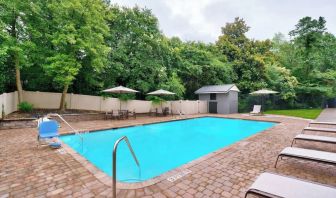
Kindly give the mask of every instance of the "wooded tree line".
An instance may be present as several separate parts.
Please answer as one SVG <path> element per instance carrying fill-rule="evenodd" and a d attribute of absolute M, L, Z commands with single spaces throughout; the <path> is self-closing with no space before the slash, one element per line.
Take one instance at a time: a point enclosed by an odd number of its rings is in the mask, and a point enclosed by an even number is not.
<path fill-rule="evenodd" d="M 284 35 L 276 34 L 274 38 L 269 40 L 254 40 L 246 37 L 249 27 L 242 18 L 236 18 L 230 23 L 223 24 L 222 33 L 215 43 L 185 42 L 176 37 L 168 38 L 160 31 L 158 19 L 146 8 L 127 8 L 111 5 L 108 1 L 86 0 L 33 0 L 29 1 L 11 0 L 0 0 L 0 79 L 0 92 L 19 91 L 19 97 L 22 101 L 21 90 L 63 92 L 63 99 L 67 92 L 95 95 L 102 95 L 101 90 L 119 85 L 130 87 L 142 92 L 136 96 L 141 99 L 145 98 L 145 93 L 161 88 L 176 92 L 176 98 L 195 99 L 194 91 L 204 85 L 234 83 L 239 87 L 242 96 L 252 91 L 262 88 L 269 88 L 279 92 L 280 102 L 287 107 L 317 107 L 326 99 L 336 97 L 336 36 L 326 31 L 326 20 L 322 17 L 317 19 L 303 17 L 289 34 L 291 40 L 286 40 Z M 246 101 L 243 96 L 241 102 L 243 106 Z M 64 107 L 64 99 L 59 106 Z"/>

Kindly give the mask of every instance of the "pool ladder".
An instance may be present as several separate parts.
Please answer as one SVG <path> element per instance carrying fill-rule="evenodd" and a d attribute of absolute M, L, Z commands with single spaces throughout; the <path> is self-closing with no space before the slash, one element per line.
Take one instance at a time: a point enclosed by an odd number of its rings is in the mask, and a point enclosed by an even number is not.
<path fill-rule="evenodd" d="M 129 149 L 138 167 L 140 168 L 140 165 L 138 160 L 130 143 L 127 137 L 125 136 L 124 136 L 120 138 L 115 142 L 113 149 L 113 154 L 112 152 L 113 157 L 111 158 L 113 158 L 112 177 L 113 198 L 116 198 L 116 173 L 117 165 L 116 161 L 117 157 L 117 149 L 120 142 L 124 140 L 126 142 Z"/>

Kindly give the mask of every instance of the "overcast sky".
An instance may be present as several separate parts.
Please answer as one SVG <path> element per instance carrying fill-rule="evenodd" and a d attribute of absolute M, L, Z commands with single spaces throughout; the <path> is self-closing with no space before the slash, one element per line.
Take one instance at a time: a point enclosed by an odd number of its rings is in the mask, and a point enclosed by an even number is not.
<path fill-rule="evenodd" d="M 177 36 L 184 40 L 196 40 L 208 42 L 212 42 L 216 41 L 221 32 L 221 28 L 228 22 L 232 22 L 236 16 L 243 18 L 250 27 L 250 31 L 247 33 L 248 37 L 256 39 L 263 39 L 272 38 L 276 32 L 280 32 L 287 35 L 290 30 L 294 29 L 295 24 L 303 17 L 308 16 L 315 18 L 321 16 L 325 17 L 327 24 L 327 28 L 329 32 L 336 34 L 336 0 L 112 0 L 112 2 L 122 6 L 132 7 L 136 5 L 150 9 L 159 20 L 160 30 L 169 37 Z"/>

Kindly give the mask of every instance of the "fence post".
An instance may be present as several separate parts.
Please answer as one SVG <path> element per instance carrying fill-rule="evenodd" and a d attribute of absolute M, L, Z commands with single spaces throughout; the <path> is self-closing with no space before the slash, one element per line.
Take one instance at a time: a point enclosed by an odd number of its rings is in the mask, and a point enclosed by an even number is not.
<path fill-rule="evenodd" d="M 13 95 L 13 100 L 15 100 L 11 102 L 13 102 L 12 107 L 11 113 L 18 110 L 17 106 L 18 107 L 19 100 L 18 102 L 18 97 L 17 93 L 18 95 L 17 91 L 16 91 L 12 93 Z M 24 99 L 24 90 L 22 94 L 23 100 L 23 101 L 27 101 Z"/>
<path fill-rule="evenodd" d="M 4 116 L 6 116 L 6 106 L 7 104 L 6 103 L 7 93 L 4 93 L 3 96 L 3 103 L 4 107 L 3 105 L 4 111 L 3 109 L 4 113 Z"/>
<path fill-rule="evenodd" d="M 1 117 L 0 118 L 3 119 L 4 119 L 5 114 L 4 109 L 4 103 L 3 98 L 3 94 L 0 95 L 1 107 L 1 116 L 0 114 Z"/>
<path fill-rule="evenodd" d="M 197 100 L 198 112 L 198 114 L 200 114 L 199 105 L 199 100 Z"/>
<path fill-rule="evenodd" d="M 99 110 L 101 113 L 102 109 L 102 96 L 98 97 L 100 98 L 99 103 L 100 103 L 99 106 Z"/>
<path fill-rule="evenodd" d="M 68 94 L 70 95 L 69 102 L 70 103 L 68 108 L 71 109 L 72 109 L 72 99 L 73 93 Z"/>

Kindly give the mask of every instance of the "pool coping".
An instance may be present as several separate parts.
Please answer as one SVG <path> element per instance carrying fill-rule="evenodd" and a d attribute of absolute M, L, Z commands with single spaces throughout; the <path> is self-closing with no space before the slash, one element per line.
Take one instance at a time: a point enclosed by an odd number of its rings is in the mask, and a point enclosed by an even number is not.
<path fill-rule="evenodd" d="M 272 122 L 277 124 L 267 129 L 252 135 L 239 141 L 225 147 L 209 153 L 205 155 L 188 162 L 178 167 L 168 171 L 155 177 L 142 182 L 133 183 L 119 182 L 117 180 L 117 188 L 120 189 L 126 189 L 126 190 L 143 188 L 149 186 L 153 185 L 164 180 L 168 180 L 168 182 L 170 178 L 177 178 L 177 180 L 188 174 L 192 172 L 190 168 L 200 163 L 209 159 L 222 152 L 234 149 L 232 147 L 239 147 L 248 145 L 250 143 L 249 139 L 267 132 L 275 127 L 279 126 L 282 122 L 256 119 L 242 118 L 227 117 L 224 115 L 199 115 L 191 117 L 185 117 L 177 119 L 170 120 L 158 121 L 150 122 L 142 124 L 135 124 L 123 125 L 119 127 L 111 127 L 95 129 L 89 132 L 98 132 L 102 130 L 123 128 L 130 127 L 161 123 L 199 118 L 208 117 L 245 120 L 267 122 Z M 112 186 L 112 177 L 108 175 L 93 164 L 69 146 L 63 142 L 62 146 L 64 150 L 80 163 L 98 179 L 99 181 L 108 186 Z M 60 136 L 64 136 L 74 134 L 73 131 L 69 133 L 65 133 Z"/>
<path fill-rule="evenodd" d="M 231 119 L 235 119 L 251 121 L 269 122 L 276 123 L 282 123 L 278 121 L 273 121 L 261 119 L 257 119 L 241 118 L 229 117 L 225 117 L 225 115 L 210 115 L 206 114 L 208 115 L 198 115 L 191 117 L 185 117 L 177 118 L 175 117 L 170 120 L 163 120 L 148 122 L 140 124 L 139 123 L 133 124 L 127 124 L 115 127 L 106 127 L 98 128 L 87 130 L 81 129 L 76 131 L 80 133 L 85 132 L 93 133 L 103 131 L 103 130 L 116 129 L 132 127 L 148 125 L 155 124 L 170 122 L 187 120 L 192 119 L 210 117 L 220 118 Z M 63 132 L 59 135 L 61 136 L 72 135 L 76 133 L 72 131 L 68 132 Z M 295 117 L 291 117 L 289 116 L 287 117 L 295 119 Z M 306 119 L 304 120 L 309 120 L 307 119 Z"/>

